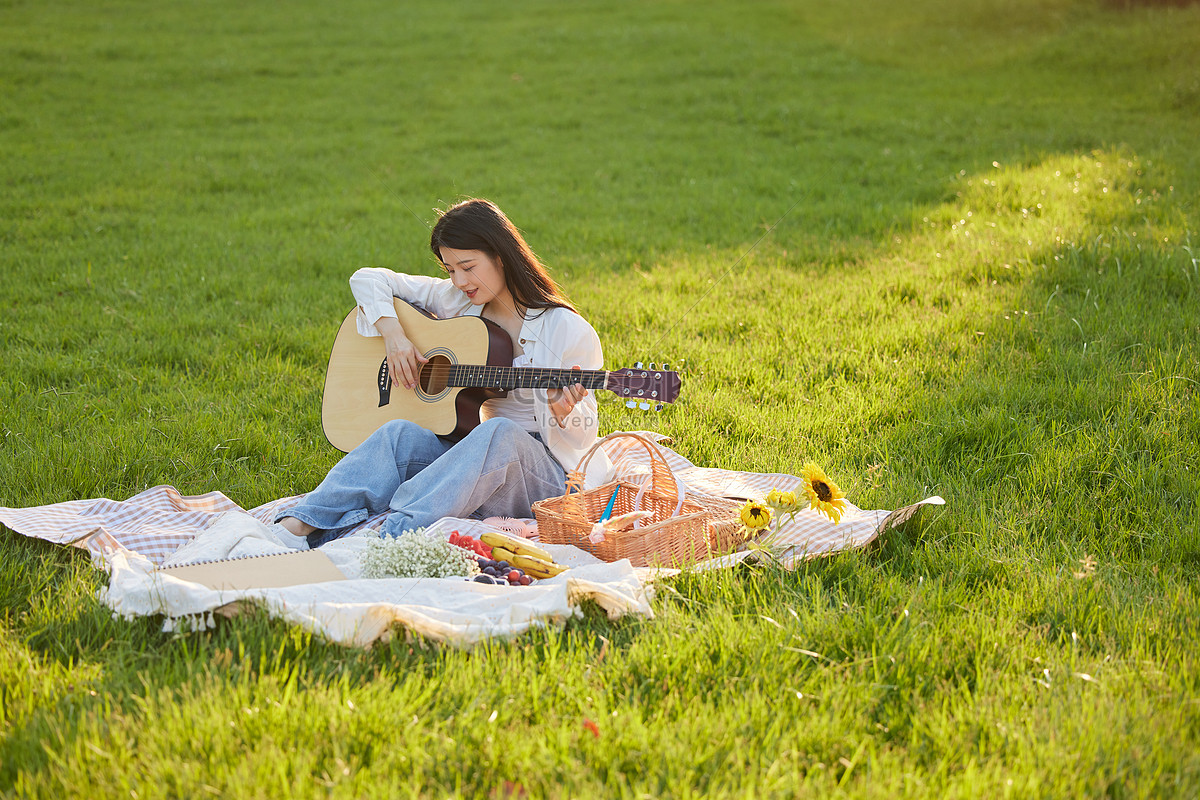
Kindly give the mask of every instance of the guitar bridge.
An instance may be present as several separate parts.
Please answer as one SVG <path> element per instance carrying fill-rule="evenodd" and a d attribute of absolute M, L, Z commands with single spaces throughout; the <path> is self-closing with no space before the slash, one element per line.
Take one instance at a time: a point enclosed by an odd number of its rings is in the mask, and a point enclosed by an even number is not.
<path fill-rule="evenodd" d="M 392 385 L 390 377 L 387 359 L 385 357 L 380 367 L 378 375 L 379 407 L 387 406 L 390 402 L 390 396 Z"/>

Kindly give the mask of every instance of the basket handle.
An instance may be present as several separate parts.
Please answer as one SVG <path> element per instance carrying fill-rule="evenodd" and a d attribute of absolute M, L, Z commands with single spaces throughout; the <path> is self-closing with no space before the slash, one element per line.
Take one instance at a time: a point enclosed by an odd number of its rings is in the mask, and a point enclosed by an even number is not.
<path fill-rule="evenodd" d="M 595 452 L 607 442 L 622 438 L 630 438 L 642 445 L 649 455 L 651 464 L 651 475 L 642 484 L 633 504 L 634 510 L 640 510 L 644 495 L 651 489 L 666 498 L 675 497 L 676 503 L 672 516 L 678 516 L 687 493 L 674 474 L 658 446 L 647 438 L 635 433 L 627 432 L 615 432 L 597 440 L 581 459 L 578 466 L 569 474 L 566 485 L 569 498 L 573 488 L 576 492 L 582 490 L 586 468 Z M 635 527 L 639 527 L 644 523 L 640 520 L 635 523 Z"/>
<path fill-rule="evenodd" d="M 672 480 L 677 499 L 675 507 L 670 517 L 676 517 L 678 516 L 685 498 L 685 494 L 677 478 L 672 474 Z M 635 498 L 633 506 L 634 510 L 641 510 L 642 502 L 644 495 L 653 482 L 651 479 L 643 482 Z M 637 528 L 643 526 L 644 519 L 639 519 L 634 522 L 633 528 Z"/>

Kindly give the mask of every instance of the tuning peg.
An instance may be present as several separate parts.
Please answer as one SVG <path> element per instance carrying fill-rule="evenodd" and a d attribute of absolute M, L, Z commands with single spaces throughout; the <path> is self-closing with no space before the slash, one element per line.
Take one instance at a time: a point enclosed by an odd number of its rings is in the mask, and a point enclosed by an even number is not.
<path fill-rule="evenodd" d="M 650 403 L 644 401 L 637 404 L 641 410 L 649 410 L 651 407 Z"/>
<path fill-rule="evenodd" d="M 637 408 L 637 401 L 633 400 L 629 400 L 624 404 L 629 408 Z"/>
<path fill-rule="evenodd" d="M 635 365 L 635 369 L 636 369 L 640 370 L 644 368 L 643 362 L 638 361 Z"/>
<path fill-rule="evenodd" d="M 655 410 L 656 412 L 660 412 L 663 410 L 664 406 L 663 404 L 659 403 L 655 405 Z"/>
<path fill-rule="evenodd" d="M 657 369 L 655 365 L 655 362 L 651 361 L 650 363 L 649 361 L 649 369 L 650 371 L 654 371 Z"/>
<path fill-rule="evenodd" d="M 665 372 L 670 371 L 670 367 L 668 363 L 664 362 L 661 366 L 661 370 Z"/>

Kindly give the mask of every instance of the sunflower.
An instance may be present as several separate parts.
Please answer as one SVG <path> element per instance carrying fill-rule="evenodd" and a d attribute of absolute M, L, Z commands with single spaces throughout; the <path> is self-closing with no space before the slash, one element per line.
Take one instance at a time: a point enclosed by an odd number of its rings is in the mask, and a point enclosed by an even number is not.
<path fill-rule="evenodd" d="M 771 523 L 772 511 L 768 506 L 759 501 L 749 500 L 740 508 L 739 517 L 747 532 L 759 531 L 767 527 Z"/>
<path fill-rule="evenodd" d="M 845 495 L 833 481 L 829 479 L 820 467 L 810 462 L 803 467 L 802 474 L 805 480 L 804 490 L 808 497 L 812 508 L 826 515 L 837 525 L 845 510 Z"/>
<path fill-rule="evenodd" d="M 773 489 L 768 495 L 767 502 L 773 507 L 778 509 L 783 512 L 788 513 L 796 511 L 799 505 L 799 501 L 794 491 L 781 491 Z"/>

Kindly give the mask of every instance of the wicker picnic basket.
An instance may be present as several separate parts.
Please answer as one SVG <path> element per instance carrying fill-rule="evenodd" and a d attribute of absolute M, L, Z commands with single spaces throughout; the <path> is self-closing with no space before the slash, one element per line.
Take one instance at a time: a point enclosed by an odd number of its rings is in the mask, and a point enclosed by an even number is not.
<path fill-rule="evenodd" d="M 651 441 L 637 434 L 621 432 L 602 438 L 587 451 L 576 468 L 568 477 L 566 495 L 536 502 L 532 505 L 541 543 L 574 545 L 605 561 L 628 559 L 634 566 L 677 566 L 701 560 L 709 556 L 711 549 L 709 524 L 710 512 L 686 496 L 658 447 Z M 603 443 L 618 437 L 632 438 L 648 450 L 652 470 L 642 486 L 619 479 L 590 490 L 571 491 L 582 487 L 588 463 Z M 589 538 L 593 524 L 600 519 L 616 492 L 610 517 L 616 517 L 637 510 L 651 511 L 652 515 L 628 531 L 608 531 L 603 541 L 594 544 Z"/>

